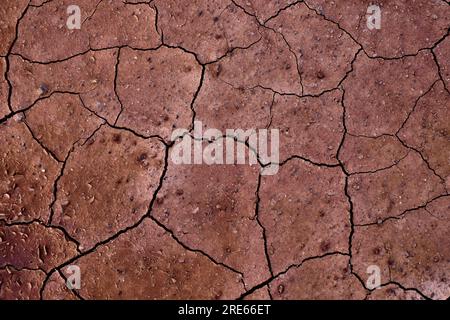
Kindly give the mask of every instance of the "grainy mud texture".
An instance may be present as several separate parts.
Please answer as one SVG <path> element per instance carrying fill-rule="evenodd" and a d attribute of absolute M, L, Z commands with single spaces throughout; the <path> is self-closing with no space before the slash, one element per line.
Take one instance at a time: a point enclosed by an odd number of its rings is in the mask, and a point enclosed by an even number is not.
<path fill-rule="evenodd" d="M 246 300 L 297 299 L 406 300 L 449 299 L 450 289 L 450 2 L 442 0 L 381 0 L 376 3 L 380 12 L 380 29 L 374 23 L 373 0 L 189 0 L 1 0 L 0 5 L 0 299 L 67 300 L 100 299 L 242 299 Z M 267 157 L 261 146 L 252 140 L 263 129 L 278 133 L 279 149 L 269 146 L 279 157 Z M 246 154 L 242 162 L 233 161 L 239 150 Z M 179 146 L 192 146 L 191 154 Z"/>

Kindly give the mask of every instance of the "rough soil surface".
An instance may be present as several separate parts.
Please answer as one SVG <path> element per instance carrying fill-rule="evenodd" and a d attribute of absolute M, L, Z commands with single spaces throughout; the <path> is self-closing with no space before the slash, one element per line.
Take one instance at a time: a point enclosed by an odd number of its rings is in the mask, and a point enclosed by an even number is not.
<path fill-rule="evenodd" d="M 370 0 L 267 0 L 143 0 L 3 0 L 0 4 L 0 299 L 38 299 L 61 300 L 96 299 L 351 299 L 385 300 L 449 299 L 450 291 L 450 2 L 441 0 L 402 0 L 380 1 L 381 29 L 369 30 L 365 21 Z M 201 121 L 204 129 L 219 129 L 222 143 L 235 142 L 224 134 L 226 129 L 278 129 L 280 142 L 279 169 L 275 175 L 263 175 L 268 164 L 257 150 L 257 164 L 176 164 L 170 156 L 176 145 L 170 140 L 174 130 L 185 129 L 185 136 L 195 136 L 194 121 Z M 81 15 L 80 30 L 66 27 L 68 5 L 78 5 Z M 81 288 L 69 288 L 66 284 L 75 265 L 81 270 Z M 375 266 L 380 272 L 380 287 L 372 288 L 369 269 Z M 251 154 L 256 151 L 246 139 L 235 143 Z M 216 141 L 199 140 L 200 147 L 211 147 Z"/>

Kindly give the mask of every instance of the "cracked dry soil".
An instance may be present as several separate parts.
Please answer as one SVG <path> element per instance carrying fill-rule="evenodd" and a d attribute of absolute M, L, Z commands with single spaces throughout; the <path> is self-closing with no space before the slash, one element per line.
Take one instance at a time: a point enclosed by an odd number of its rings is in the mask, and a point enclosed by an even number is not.
<path fill-rule="evenodd" d="M 367 0 L 268 0 L 122 1 L 118 0 L 0 0 L 0 299 L 448 299 L 450 292 L 450 6 L 447 0 L 378 0 L 382 13 L 382 29 L 369 31 L 366 25 Z M 259 165 L 174 165 L 170 160 L 170 135 L 175 128 L 192 128 L 194 120 L 202 121 L 206 128 L 271 128 L 280 130 L 280 169 L 275 176 L 262 176 Z M 78 4 L 83 22 L 80 31 L 66 28 L 67 6 Z M 81 267 L 81 290 L 69 290 L 65 284 L 71 264 Z M 380 268 L 381 288 L 368 290 L 366 268 L 373 264 Z"/>

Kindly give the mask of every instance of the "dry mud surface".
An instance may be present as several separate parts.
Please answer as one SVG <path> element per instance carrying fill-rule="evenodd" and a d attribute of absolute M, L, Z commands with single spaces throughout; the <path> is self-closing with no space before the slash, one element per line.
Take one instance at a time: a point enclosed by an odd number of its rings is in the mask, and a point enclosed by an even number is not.
<path fill-rule="evenodd" d="M 402 0 L 378 1 L 382 14 L 382 29 L 369 30 L 366 25 L 367 0 L 269 0 L 122 1 L 118 0 L 1 0 L 0 13 L 0 299 L 448 299 L 450 291 L 450 1 L 436 0 Z M 204 128 L 280 129 L 280 168 L 276 175 L 261 175 L 263 163 L 252 165 L 176 165 L 170 158 L 172 132 L 180 127 L 193 131 L 194 121 L 202 121 Z M 77 4 L 81 13 L 81 29 L 67 29 L 67 6 Z M 81 289 L 70 289 L 65 285 L 74 265 L 81 269 Z M 381 284 L 376 290 L 368 286 L 368 266 L 379 267 Z"/>

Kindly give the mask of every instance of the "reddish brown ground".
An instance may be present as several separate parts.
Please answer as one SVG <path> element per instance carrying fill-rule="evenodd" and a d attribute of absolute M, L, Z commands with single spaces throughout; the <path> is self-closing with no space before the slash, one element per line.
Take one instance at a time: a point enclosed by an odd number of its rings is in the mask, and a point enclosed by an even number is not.
<path fill-rule="evenodd" d="M 151 0 L 147 1 L 127 0 L 2 0 L 0 10 L 0 299 L 448 299 L 450 290 L 450 3 L 442 0 L 395 0 L 378 2 L 382 10 L 382 29 L 369 31 L 366 25 L 365 13 L 372 0 L 269 0 Z M 194 120 L 200 120 L 206 128 L 267 128 L 280 130 L 280 170 L 275 176 L 261 176 L 259 165 L 175 165 L 170 159 L 170 135 L 175 128 L 192 128 Z M 80 30 L 66 29 L 67 5 L 79 5 L 83 22 Z M 81 290 L 69 290 L 65 284 L 71 264 L 81 268 Z M 381 288 L 367 289 L 367 266 L 377 265 L 381 272 Z"/>

